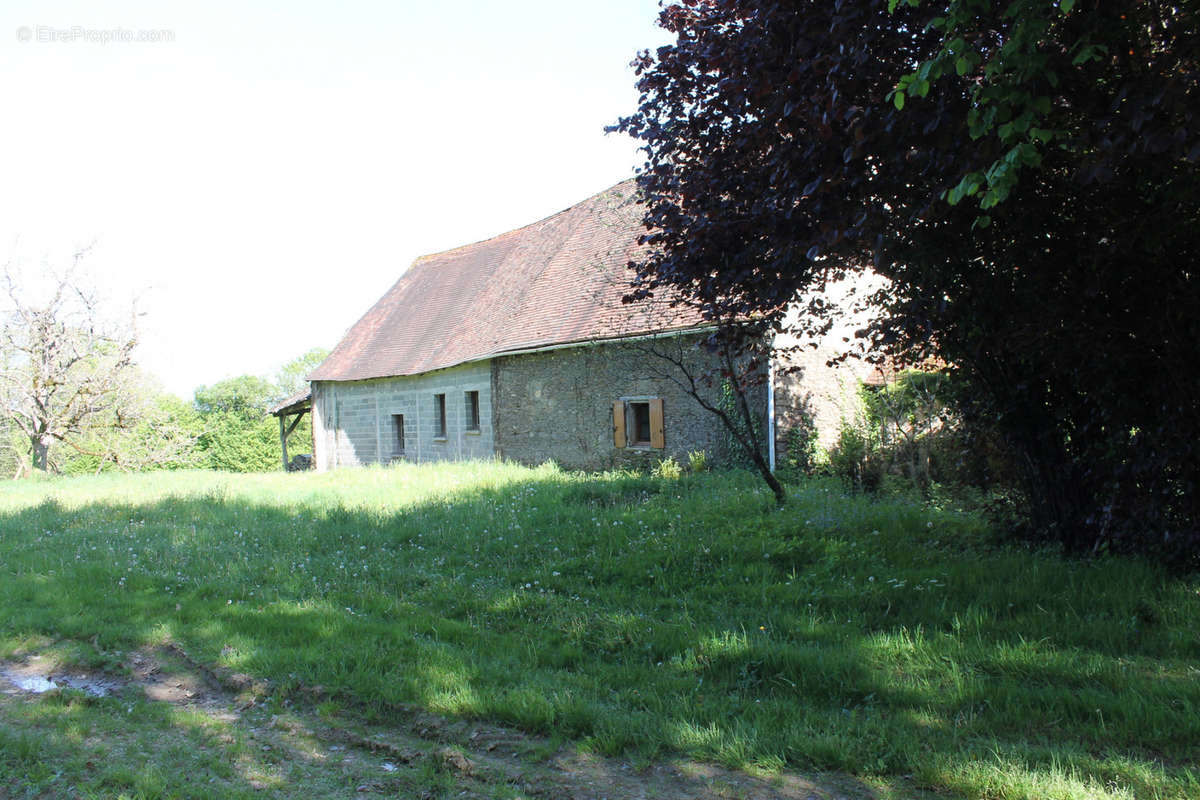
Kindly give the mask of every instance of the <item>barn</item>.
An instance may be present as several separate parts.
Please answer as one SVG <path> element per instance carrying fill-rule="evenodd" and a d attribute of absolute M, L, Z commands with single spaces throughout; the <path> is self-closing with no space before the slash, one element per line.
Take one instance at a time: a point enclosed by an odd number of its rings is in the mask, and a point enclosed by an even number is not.
<path fill-rule="evenodd" d="M 733 446 L 719 419 L 697 403 L 680 374 L 718 375 L 721 364 L 700 342 L 713 330 L 696 311 L 665 299 L 623 304 L 642 229 L 632 181 L 624 182 L 543 220 L 490 239 L 418 259 L 354 326 L 310 377 L 315 466 L 318 470 L 401 461 L 423 462 L 497 457 L 532 464 L 551 460 L 568 469 L 593 469 L 651 464 L 669 455 L 682 460 L 691 451 L 704 450 L 714 464 L 730 459 Z M 813 350 L 806 383 L 816 391 L 775 390 L 767 380 L 750 393 L 751 407 L 767 433 L 798 404 L 810 404 L 834 378 L 820 371 L 825 357 Z M 711 381 L 710 391 L 720 393 L 720 381 Z M 776 410 L 776 395 L 787 402 Z"/>

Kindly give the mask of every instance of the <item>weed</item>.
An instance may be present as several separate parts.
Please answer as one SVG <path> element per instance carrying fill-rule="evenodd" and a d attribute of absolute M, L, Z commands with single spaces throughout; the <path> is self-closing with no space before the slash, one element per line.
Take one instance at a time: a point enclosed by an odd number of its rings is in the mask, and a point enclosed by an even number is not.
<path fill-rule="evenodd" d="M 672 455 L 667 457 L 659 461 L 652 471 L 652 473 L 655 477 L 666 480 L 678 480 L 682 475 L 683 470 L 681 466 Z"/>

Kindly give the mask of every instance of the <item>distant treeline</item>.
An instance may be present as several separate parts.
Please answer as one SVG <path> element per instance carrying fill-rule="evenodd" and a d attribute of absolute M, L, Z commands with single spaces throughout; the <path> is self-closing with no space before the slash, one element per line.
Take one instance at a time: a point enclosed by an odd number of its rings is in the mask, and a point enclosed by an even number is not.
<path fill-rule="evenodd" d="M 329 352 L 318 347 L 287 363 L 274 377 L 245 375 L 198 387 L 190 402 L 166 392 L 145 373 L 127 384 L 120 413 L 111 418 L 102 415 L 84 434 L 67 442 L 58 442 L 50 450 L 48 471 L 64 474 L 85 474 L 106 471 L 136 471 L 162 469 L 212 469 L 255 473 L 282 468 L 278 421 L 266 412 L 269 405 L 305 387 L 304 378 Z M 9 478 L 30 474 L 30 443 L 8 417 L 0 417 L 0 475 Z M 289 455 L 311 452 L 311 420 L 306 416 L 289 437 Z"/>

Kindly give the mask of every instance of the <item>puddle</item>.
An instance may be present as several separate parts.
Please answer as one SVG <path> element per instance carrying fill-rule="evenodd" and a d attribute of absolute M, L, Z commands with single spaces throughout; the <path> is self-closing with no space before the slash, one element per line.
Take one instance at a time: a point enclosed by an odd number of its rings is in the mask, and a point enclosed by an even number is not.
<path fill-rule="evenodd" d="M 33 671 L 4 668 L 0 670 L 0 678 L 12 684 L 16 690 L 8 690 L 10 694 L 20 692 L 38 694 L 61 688 L 75 689 L 96 697 L 107 697 L 115 686 L 112 682 L 79 676 L 63 675 L 58 676 L 44 675 Z"/>
<path fill-rule="evenodd" d="M 5 671 L 2 675 L 19 689 L 25 692 L 34 693 L 43 693 L 58 688 L 57 684 L 53 681 L 39 676 L 22 676 Z"/>

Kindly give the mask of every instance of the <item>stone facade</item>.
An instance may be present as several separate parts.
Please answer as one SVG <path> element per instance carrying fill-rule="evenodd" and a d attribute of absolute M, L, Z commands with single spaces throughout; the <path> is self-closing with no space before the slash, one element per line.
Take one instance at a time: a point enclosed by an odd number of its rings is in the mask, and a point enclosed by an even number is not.
<path fill-rule="evenodd" d="M 815 425 L 819 447 L 827 449 L 834 445 L 844 424 L 855 419 L 860 414 L 861 404 L 857 395 L 858 384 L 872 377 L 874 367 L 861 361 L 852 359 L 837 367 L 828 367 L 828 361 L 841 353 L 837 347 L 821 346 L 817 348 L 800 347 L 780 351 L 775 361 L 777 374 L 775 396 L 777 446 L 779 454 L 784 452 L 789 431 L 795 426 Z M 780 342 L 779 347 L 793 347 L 790 343 Z"/>
<path fill-rule="evenodd" d="M 431 461 L 489 458 L 494 454 L 492 403 L 492 370 L 490 362 L 484 361 L 419 375 L 347 382 L 313 381 L 313 409 L 314 459 L 317 470 L 371 464 L 385 464 L 396 460 Z M 470 429 L 470 392 L 477 392 L 478 429 Z M 438 395 L 444 398 L 445 431 L 439 430 Z"/>
<path fill-rule="evenodd" d="M 533 465 L 551 460 L 568 469 L 599 469 L 617 467 L 649 467 L 669 456 L 685 464 L 690 451 L 703 450 L 714 465 L 731 461 L 733 443 L 718 417 L 703 408 L 668 376 L 684 377 L 660 353 L 682 360 L 693 374 L 716 374 L 720 366 L 693 336 L 586 345 L 496 358 L 420 375 L 349 382 L 313 381 L 314 463 L 318 470 L 405 460 L 417 462 L 499 457 Z M 638 441 L 634 406 L 661 402 L 661 441 Z M 765 386 L 751 391 L 751 405 L 766 431 Z M 469 429 L 470 392 L 478 393 L 479 429 Z M 618 414 L 628 434 L 625 446 L 616 446 L 613 415 Z M 445 397 L 446 430 L 439 436 L 438 396 Z M 707 399 L 718 402 L 722 387 L 702 385 Z"/>
<path fill-rule="evenodd" d="M 404 460 L 418 462 L 498 457 L 532 465 L 552 460 L 567 469 L 601 469 L 617 467 L 648 467 L 669 456 L 684 464 L 690 451 L 703 450 L 713 465 L 727 464 L 740 456 L 722 422 L 671 379 L 684 377 L 663 355 L 682 361 L 694 375 L 718 375 L 721 367 L 694 335 L 588 344 L 499 357 L 414 376 L 343 382 L 313 381 L 314 466 L 319 470 Z M 857 361 L 833 369 L 824 363 L 837 351 L 831 341 L 813 349 L 792 347 L 798 343 L 780 336 L 775 386 L 775 428 L 779 458 L 785 453 L 787 431 L 805 415 L 816 423 L 821 446 L 832 446 L 842 422 L 856 411 L 855 388 L 871 368 Z M 631 404 L 644 404 L 661 400 L 662 446 L 636 440 Z M 749 400 L 765 436 L 767 425 L 766 381 L 751 391 Z M 625 408 L 622 423 L 629 433 L 625 446 L 616 446 L 613 416 Z M 721 381 L 700 382 L 708 401 L 719 403 Z M 478 429 L 470 428 L 471 393 L 478 404 Z M 439 430 L 438 396 L 445 402 L 445 432 Z"/>
<path fill-rule="evenodd" d="M 828 363 L 854 350 L 857 330 L 867 325 L 870 319 L 868 312 L 858 306 L 858 300 L 885 286 L 883 279 L 870 272 L 827 284 L 820 297 L 838 309 L 834 324 L 825 335 L 816 340 L 786 332 L 775 336 L 773 344 L 776 373 L 775 405 L 777 453 L 784 453 L 789 430 L 804 423 L 805 418 L 815 425 L 820 446 L 826 450 L 834 445 L 844 424 L 854 420 L 861 414 L 861 402 L 858 397 L 858 387 L 863 382 L 876 382 L 883 376 L 876 367 L 858 358 L 846 358 L 838 366 L 830 367 Z M 795 330 L 801 310 L 810 298 L 806 297 L 794 305 L 785 321 L 785 331 Z"/>
<path fill-rule="evenodd" d="M 729 462 L 731 441 L 720 420 L 701 406 L 667 376 L 677 368 L 655 353 L 683 358 L 693 373 L 719 374 L 716 360 L 691 336 L 589 345 L 497 358 L 493 362 L 493 392 L 496 399 L 495 426 L 496 453 L 504 458 L 534 464 L 551 460 L 569 469 L 594 469 L 627 466 L 652 466 L 668 455 L 685 464 L 689 451 L 704 450 L 713 464 Z M 624 422 L 630 433 L 625 447 L 616 446 L 614 435 L 614 403 L 647 403 L 655 398 L 662 401 L 663 448 L 633 443 L 632 417 Z M 766 424 L 765 388 L 753 392 L 752 406 Z M 720 383 L 704 390 L 710 400 L 720 397 Z"/>

